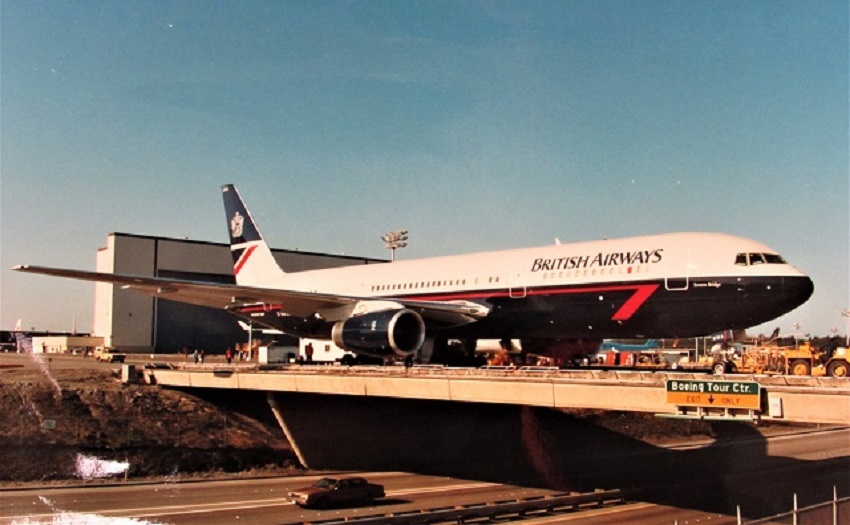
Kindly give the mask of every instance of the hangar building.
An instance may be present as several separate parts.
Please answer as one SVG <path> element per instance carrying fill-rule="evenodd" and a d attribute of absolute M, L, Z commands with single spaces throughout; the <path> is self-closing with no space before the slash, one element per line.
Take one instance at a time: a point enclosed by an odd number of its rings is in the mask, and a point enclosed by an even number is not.
<path fill-rule="evenodd" d="M 238 318 L 223 310 L 175 302 L 125 290 L 110 284 L 96 282 L 93 328 L 93 335 L 103 337 L 105 345 L 115 347 L 127 352 L 152 353 L 177 353 L 182 347 L 203 349 L 211 353 L 219 353 L 238 342 L 247 342 L 247 332 L 236 323 Z M 110 233 L 107 239 L 107 246 L 97 251 L 97 271 L 167 278 L 174 278 L 234 284 L 229 244 L 120 233 Z M 362 264 L 375 264 L 389 262 L 385 260 L 350 256 L 272 249 L 273 253 L 279 265 L 286 271 L 299 271 Z"/>

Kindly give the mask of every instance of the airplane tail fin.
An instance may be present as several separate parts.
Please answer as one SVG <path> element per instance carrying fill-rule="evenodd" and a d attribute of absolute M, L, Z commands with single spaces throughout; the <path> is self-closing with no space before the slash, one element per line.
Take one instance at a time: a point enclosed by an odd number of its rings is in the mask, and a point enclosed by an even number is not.
<path fill-rule="evenodd" d="M 233 272 L 238 285 L 249 286 L 268 287 L 283 277 L 284 273 L 277 263 L 269 247 L 265 241 L 248 209 L 245 205 L 235 185 L 229 184 L 221 187 L 228 224 L 233 262 Z"/>

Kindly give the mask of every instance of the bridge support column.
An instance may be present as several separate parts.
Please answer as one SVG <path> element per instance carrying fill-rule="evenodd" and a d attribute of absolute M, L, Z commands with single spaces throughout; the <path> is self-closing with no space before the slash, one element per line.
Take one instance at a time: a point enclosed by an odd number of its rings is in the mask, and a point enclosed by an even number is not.
<path fill-rule="evenodd" d="M 280 405 L 278 404 L 274 393 L 270 392 L 267 395 L 267 400 L 274 415 L 278 423 L 281 427 L 288 441 L 293 448 L 293 450 L 300 462 L 305 468 L 312 468 L 308 463 L 306 459 L 300 450 L 294 436 L 287 425 L 280 408 Z"/>

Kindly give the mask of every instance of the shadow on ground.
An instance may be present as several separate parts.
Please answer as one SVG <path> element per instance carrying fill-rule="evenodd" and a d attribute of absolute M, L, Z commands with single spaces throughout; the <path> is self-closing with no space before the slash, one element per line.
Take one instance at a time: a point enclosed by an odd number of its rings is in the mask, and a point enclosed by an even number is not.
<path fill-rule="evenodd" d="M 740 504 L 743 515 L 751 519 L 790 510 L 795 492 L 802 506 L 831 499 L 834 485 L 841 497 L 850 494 L 850 457 L 810 461 L 768 455 L 766 440 L 751 424 L 721 422 L 711 424 L 714 443 L 684 450 L 674 450 L 653 446 L 612 429 L 603 428 L 584 418 L 549 409 L 514 406 L 299 394 L 277 394 L 277 402 L 299 452 L 311 468 L 370 470 L 394 470 L 575 491 L 621 488 L 633 491 L 634 498 L 661 504 L 733 515 Z"/>

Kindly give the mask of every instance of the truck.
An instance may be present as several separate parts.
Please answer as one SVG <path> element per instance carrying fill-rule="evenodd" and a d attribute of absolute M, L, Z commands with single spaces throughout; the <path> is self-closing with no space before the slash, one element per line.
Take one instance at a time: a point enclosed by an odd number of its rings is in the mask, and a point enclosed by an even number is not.
<path fill-rule="evenodd" d="M 259 347 L 258 361 L 262 364 L 282 364 L 295 362 L 298 351 L 298 348 L 293 346 L 282 346 L 274 345 L 268 346 L 264 345 Z"/>
<path fill-rule="evenodd" d="M 301 363 L 314 363 L 327 364 L 340 363 L 344 365 L 351 365 L 362 361 L 353 353 L 337 346 L 332 341 L 306 338 L 301 338 L 299 344 L 299 349 L 298 358 Z"/>
<path fill-rule="evenodd" d="M 94 351 L 94 357 L 98 362 L 102 362 L 115 363 L 113 362 L 123 363 L 126 358 L 126 354 L 119 352 L 117 349 L 109 347 L 97 346 Z"/>

